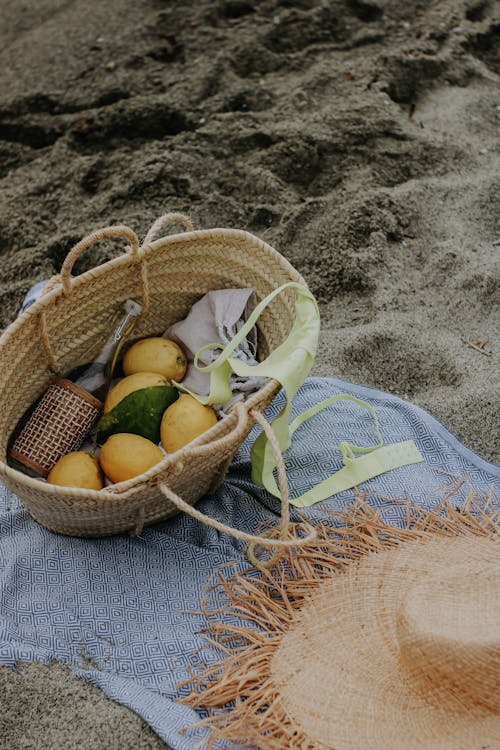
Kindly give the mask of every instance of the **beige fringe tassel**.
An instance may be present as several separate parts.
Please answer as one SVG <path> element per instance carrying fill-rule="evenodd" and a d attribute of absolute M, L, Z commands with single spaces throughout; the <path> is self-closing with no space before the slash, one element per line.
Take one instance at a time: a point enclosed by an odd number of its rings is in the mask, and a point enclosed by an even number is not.
<path fill-rule="evenodd" d="M 220 575 L 220 582 L 206 593 L 201 608 L 209 623 L 205 631 L 206 645 L 214 647 L 223 655 L 219 662 L 205 666 L 200 673 L 178 686 L 180 690 L 190 689 L 191 693 L 179 701 L 189 706 L 207 710 L 211 715 L 193 726 L 211 728 L 209 739 L 199 744 L 209 748 L 217 741 L 229 740 L 241 747 L 263 750 L 322 750 L 303 733 L 281 707 L 278 687 L 272 683 L 270 665 L 281 640 L 305 600 L 323 580 L 339 572 L 345 564 L 372 552 L 387 550 L 404 542 L 426 538 L 430 535 L 494 537 L 500 530 L 499 499 L 492 492 L 481 494 L 471 488 L 466 501 L 460 509 L 453 500 L 458 490 L 468 479 L 462 478 L 451 487 L 433 511 L 429 512 L 407 500 L 383 499 L 406 506 L 406 528 L 397 528 L 384 522 L 377 511 L 368 504 L 366 495 L 358 495 L 356 506 L 347 512 L 332 512 L 332 520 L 340 520 L 340 528 L 317 524 L 317 539 L 291 553 L 267 570 L 252 568 L 228 578 Z M 223 609 L 215 610 L 210 607 L 210 591 L 221 586 L 229 600 Z M 235 617 L 248 622 L 247 626 L 230 624 Z"/>

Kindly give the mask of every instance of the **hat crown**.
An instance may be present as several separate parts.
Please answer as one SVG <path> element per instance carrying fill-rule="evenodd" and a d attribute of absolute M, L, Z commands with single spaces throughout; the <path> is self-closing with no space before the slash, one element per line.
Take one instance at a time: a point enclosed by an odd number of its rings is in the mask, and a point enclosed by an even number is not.
<path fill-rule="evenodd" d="M 442 700 L 443 690 L 447 691 L 459 710 L 474 704 L 495 711 L 500 711 L 500 600 L 498 596 L 498 585 L 500 578 L 500 560 L 485 559 L 472 561 L 469 557 L 466 570 L 460 560 L 428 577 L 412 582 L 397 618 L 396 635 L 400 651 L 399 660 L 413 689 L 430 702 Z"/>

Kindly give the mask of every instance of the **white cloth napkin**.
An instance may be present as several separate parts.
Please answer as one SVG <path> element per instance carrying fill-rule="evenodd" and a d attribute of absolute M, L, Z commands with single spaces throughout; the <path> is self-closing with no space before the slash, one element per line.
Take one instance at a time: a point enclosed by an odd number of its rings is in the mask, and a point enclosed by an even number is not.
<path fill-rule="evenodd" d="M 252 288 L 244 289 L 227 289 L 211 291 L 194 304 L 185 319 L 169 327 L 164 333 L 164 337 L 175 341 L 182 347 L 188 358 L 188 369 L 181 384 L 198 395 L 207 395 L 210 390 L 210 373 L 200 372 L 194 365 L 194 358 L 197 351 L 208 344 L 218 344 L 227 345 L 237 333 L 255 307 L 256 303 L 256 295 Z M 231 377 L 231 387 L 234 397 L 224 406 L 224 410 L 249 393 L 258 390 L 267 382 L 267 378 L 259 377 L 241 378 L 233 373 Z M 257 330 L 255 326 L 238 346 L 232 355 L 250 364 L 257 364 Z M 220 355 L 220 349 L 210 347 L 199 356 L 198 361 L 199 365 L 209 365 Z"/>

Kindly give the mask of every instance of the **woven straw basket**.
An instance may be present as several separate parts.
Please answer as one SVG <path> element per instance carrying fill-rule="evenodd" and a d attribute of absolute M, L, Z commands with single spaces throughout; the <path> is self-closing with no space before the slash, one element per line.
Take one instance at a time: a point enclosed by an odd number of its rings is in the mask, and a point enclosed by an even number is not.
<path fill-rule="evenodd" d="M 188 218 L 180 214 L 168 214 L 155 222 L 141 247 L 135 232 L 124 226 L 109 227 L 90 234 L 70 251 L 59 274 L 50 281 L 41 298 L 17 319 L 0 337 L 0 478 L 20 498 L 34 519 L 52 531 L 75 536 L 101 536 L 125 532 L 140 533 L 142 527 L 190 508 L 205 494 L 215 489 L 223 479 L 234 454 L 257 420 L 269 434 L 261 414 L 280 389 L 274 380 L 231 410 L 230 414 L 186 447 L 168 456 L 142 476 L 97 491 L 55 486 L 30 477 L 7 465 L 8 441 L 19 419 L 51 383 L 55 375 L 63 375 L 94 358 L 108 334 L 111 311 L 130 297 L 143 304 L 142 316 L 134 331 L 134 339 L 161 334 L 169 325 L 185 317 L 192 305 L 211 289 L 253 287 L 259 301 L 286 281 L 305 282 L 292 266 L 274 249 L 246 231 L 219 229 L 194 231 Z M 276 297 L 259 318 L 259 359 L 263 359 L 287 337 L 294 320 L 294 291 L 287 290 Z M 114 236 L 125 242 L 126 253 L 77 277 L 70 276 L 77 257 L 97 241 Z M 178 221 L 186 231 L 152 240 L 163 226 Z M 247 534 L 234 534 L 250 541 Z"/>

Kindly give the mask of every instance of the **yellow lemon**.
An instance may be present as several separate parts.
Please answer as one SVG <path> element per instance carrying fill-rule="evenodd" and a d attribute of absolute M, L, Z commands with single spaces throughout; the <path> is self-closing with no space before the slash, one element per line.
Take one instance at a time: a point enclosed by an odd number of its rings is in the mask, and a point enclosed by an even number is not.
<path fill-rule="evenodd" d="M 102 477 L 97 459 L 90 454 L 84 451 L 77 451 L 66 454 L 58 460 L 48 475 L 47 480 L 49 483 L 62 486 L 68 486 L 99 490 L 103 487 Z"/>
<path fill-rule="evenodd" d="M 217 416 L 211 407 L 200 404 L 195 398 L 188 394 L 182 394 L 171 406 L 167 408 L 163 415 L 160 428 L 162 445 L 168 453 L 172 453 L 178 450 L 217 423 Z"/>
<path fill-rule="evenodd" d="M 104 409 L 105 413 L 110 411 L 124 398 L 134 391 L 149 387 L 164 385 L 168 384 L 166 378 L 154 372 L 140 372 L 128 376 L 119 381 L 109 392 L 105 400 Z"/>
<path fill-rule="evenodd" d="M 187 360 L 181 348 L 173 341 L 159 337 L 153 337 L 136 342 L 127 352 L 123 361 L 123 369 L 126 376 L 140 372 L 154 372 L 162 375 L 169 380 L 180 381 L 184 377 L 187 366 Z"/>
<path fill-rule="evenodd" d="M 99 459 L 101 467 L 108 478 L 115 483 L 130 479 L 143 473 L 160 461 L 165 456 L 160 448 L 148 439 L 132 433 L 118 433 L 108 438 L 101 449 Z"/>

